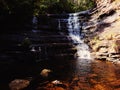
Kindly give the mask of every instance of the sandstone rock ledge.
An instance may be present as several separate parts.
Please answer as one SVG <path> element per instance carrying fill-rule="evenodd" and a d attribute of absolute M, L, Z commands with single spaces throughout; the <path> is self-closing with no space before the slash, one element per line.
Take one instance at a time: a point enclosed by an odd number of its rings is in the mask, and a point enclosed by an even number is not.
<path fill-rule="evenodd" d="M 87 41 L 91 48 L 95 56 L 94 58 L 101 60 L 106 60 L 111 61 L 115 63 L 120 63 L 120 1 L 118 0 L 95 0 L 97 5 L 95 6 L 97 7 L 91 10 L 91 15 L 89 21 L 87 23 L 88 26 L 90 26 L 92 27 L 87 29 L 86 37 Z"/>

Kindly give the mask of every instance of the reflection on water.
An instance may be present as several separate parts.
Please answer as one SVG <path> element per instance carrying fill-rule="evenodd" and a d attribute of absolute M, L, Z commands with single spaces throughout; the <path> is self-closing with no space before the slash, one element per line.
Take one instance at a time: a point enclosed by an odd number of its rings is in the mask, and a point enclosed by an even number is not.
<path fill-rule="evenodd" d="M 86 74 L 90 73 L 91 67 L 90 69 L 91 65 L 91 61 L 88 59 L 77 59 L 75 65 L 76 63 L 76 72 L 79 73 L 84 76 L 84 75 L 88 75 Z"/>
<path fill-rule="evenodd" d="M 90 60 L 86 59 L 69 60 L 68 61 L 62 60 L 60 62 L 60 58 L 59 57 L 58 61 L 48 62 L 46 62 L 47 67 L 46 65 L 44 68 L 49 68 L 53 70 L 56 76 L 55 78 L 54 76 L 54 80 L 60 80 L 63 84 L 67 85 L 66 86 L 65 90 L 120 90 L 120 67 L 119 65 L 115 65 L 109 62 L 96 61 L 90 62 Z M 48 85 L 50 90 L 51 89 L 59 88 L 59 86 L 57 87 L 51 86 L 50 87 L 49 84 L 42 86 L 43 87 L 48 87 Z"/>
<path fill-rule="evenodd" d="M 91 64 L 91 58 L 89 49 L 88 45 L 84 43 L 84 42 L 81 38 L 81 27 L 82 27 L 80 23 L 81 23 L 80 20 L 80 16 L 79 18 L 78 13 L 73 13 L 75 14 L 70 14 L 68 20 L 68 26 L 67 24 L 68 30 L 68 35 L 71 37 L 72 41 L 73 45 L 74 43 L 76 50 L 77 48 L 77 51 L 75 55 L 75 57 L 77 57 L 76 61 L 74 62 L 76 62 L 75 65 L 75 72 L 78 76 L 80 73 L 80 76 L 85 76 L 90 72 L 90 68 L 89 68 Z"/>

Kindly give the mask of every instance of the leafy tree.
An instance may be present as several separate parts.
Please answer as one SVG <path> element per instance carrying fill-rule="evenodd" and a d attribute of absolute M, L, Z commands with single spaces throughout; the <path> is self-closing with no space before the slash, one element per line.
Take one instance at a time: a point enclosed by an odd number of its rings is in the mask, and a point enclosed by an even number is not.
<path fill-rule="evenodd" d="M 8 20 L 5 18 L 11 16 L 13 17 L 8 21 L 16 22 L 14 23 L 18 22 L 22 24 L 25 24 L 22 22 L 26 22 L 34 15 L 45 14 L 51 13 L 56 14 L 66 13 L 77 12 L 89 9 L 93 7 L 94 5 L 94 1 L 92 0 L 0 0 L 0 21 L 1 21 L 0 23 L 3 23 L 3 21 L 7 22 L 4 19 Z"/>
<path fill-rule="evenodd" d="M 65 13 L 75 12 L 83 10 L 89 9 L 94 6 L 94 1 L 92 0 L 0 0 L 0 11 L 1 11 L 0 15 L 3 14 L 11 14 L 28 15 L 34 14 L 35 15 L 41 14 L 52 13 L 60 13 L 67 12 Z"/>
<path fill-rule="evenodd" d="M 64 13 L 76 12 L 86 10 L 92 8 L 94 5 L 94 1 L 92 0 L 36 0 L 34 3 L 34 14 L 36 15 L 40 14 L 55 13 L 63 13 L 66 12 Z"/>

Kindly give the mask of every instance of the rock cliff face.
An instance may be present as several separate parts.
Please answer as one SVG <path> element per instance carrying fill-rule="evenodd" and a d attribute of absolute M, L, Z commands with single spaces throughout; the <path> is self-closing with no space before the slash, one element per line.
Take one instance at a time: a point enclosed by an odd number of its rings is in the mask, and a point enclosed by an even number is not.
<path fill-rule="evenodd" d="M 91 16 L 89 20 L 86 24 L 87 24 L 86 28 L 83 29 L 83 33 L 85 30 L 89 30 L 86 33 L 87 40 L 85 40 L 89 43 L 90 47 L 91 47 L 96 59 L 104 60 L 108 60 L 114 62 L 120 62 L 120 1 L 118 0 L 95 0 L 96 2 L 96 6 L 95 8 L 91 10 Z"/>

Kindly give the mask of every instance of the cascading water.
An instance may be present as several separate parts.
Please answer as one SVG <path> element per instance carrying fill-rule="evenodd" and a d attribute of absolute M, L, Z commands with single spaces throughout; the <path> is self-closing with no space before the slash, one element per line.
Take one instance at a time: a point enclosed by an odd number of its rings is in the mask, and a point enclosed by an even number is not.
<path fill-rule="evenodd" d="M 35 29 L 37 29 L 37 24 L 38 20 L 37 22 L 37 17 L 33 16 L 32 22 L 34 30 Z"/>
<path fill-rule="evenodd" d="M 80 20 L 79 13 L 75 13 L 73 14 L 69 14 L 69 18 L 67 19 L 68 21 L 67 25 L 68 24 L 67 26 L 69 35 L 71 38 L 73 43 L 77 49 L 77 52 L 75 56 L 76 56 L 81 59 L 91 59 L 90 54 L 89 48 L 87 44 L 85 44 L 83 40 L 81 38 L 81 26 L 82 28 Z"/>
<path fill-rule="evenodd" d="M 67 24 L 68 36 L 71 38 L 72 42 L 77 50 L 76 54 L 75 55 L 76 59 L 77 58 L 75 66 L 76 67 L 75 71 L 75 75 L 76 73 L 81 76 L 85 76 L 89 73 L 87 72 L 90 72 L 90 68 L 89 68 L 91 64 L 90 65 L 91 61 L 91 58 L 89 48 L 90 47 L 86 44 L 84 42 L 81 38 L 82 32 L 81 34 L 82 24 L 80 18 L 79 13 L 75 13 L 73 14 L 69 14 L 69 16 L 67 20 L 68 21 Z"/>
<path fill-rule="evenodd" d="M 69 14 L 69 18 L 67 19 L 68 21 L 67 25 L 68 31 L 68 35 L 69 35 L 71 39 L 73 44 L 74 44 L 76 49 L 77 49 L 77 51 L 75 55 L 76 59 L 77 57 L 76 64 L 76 68 L 75 73 L 79 73 L 77 74 L 81 76 L 85 76 L 89 73 L 87 72 L 90 72 L 90 68 L 89 68 L 91 64 L 90 65 L 91 61 L 91 58 L 89 48 L 90 47 L 86 44 L 84 42 L 81 38 L 82 33 L 81 32 L 82 28 L 80 27 L 82 27 L 82 23 L 79 21 L 81 21 L 80 18 L 79 13 L 75 13 L 73 14 Z"/>
<path fill-rule="evenodd" d="M 75 13 L 60 15 L 57 19 L 58 24 L 57 29 L 58 27 L 59 32 L 66 35 L 67 32 L 67 36 L 70 41 L 72 41 L 73 46 L 77 49 L 77 51 L 74 56 L 75 56 L 76 60 L 75 58 L 75 68 L 73 64 L 73 66 L 75 69 L 74 71 L 75 75 L 81 76 L 85 77 L 83 76 L 87 76 L 87 75 L 91 70 L 92 69 L 88 67 L 91 67 L 92 60 L 90 54 L 89 46 L 86 44 L 84 42 L 82 34 L 83 34 L 82 31 L 81 32 L 83 26 L 81 25 L 83 25 L 82 21 L 84 18 L 83 15 L 84 13 L 86 16 L 86 12 L 81 13 L 82 12 L 76 13 Z M 81 19 L 82 17 L 82 20 Z"/>
<path fill-rule="evenodd" d="M 61 26 L 60 19 L 58 19 L 58 29 L 61 30 Z"/>
<path fill-rule="evenodd" d="M 75 13 L 67 14 L 63 15 L 65 14 L 59 16 L 59 17 L 52 20 L 57 20 L 58 25 L 57 27 L 61 33 L 63 29 L 64 30 L 67 30 L 68 34 L 68 38 L 69 36 L 71 41 L 72 40 L 73 45 L 74 45 L 77 50 L 77 51 L 75 55 L 75 57 L 77 57 L 79 59 L 91 59 L 90 55 L 89 46 L 86 44 L 84 42 L 81 38 L 82 38 L 81 27 L 82 29 L 81 15 L 80 17 L 81 12 L 77 13 Z M 33 17 L 33 21 L 32 19 L 34 29 L 36 29 L 37 23 L 38 22 L 36 17 Z M 50 15 L 52 16 L 47 16 L 50 17 L 57 17 L 53 15 L 54 16 Z M 83 13 L 85 14 L 86 12 L 81 13 L 83 14 Z M 36 30 L 33 30 L 34 33 Z"/>

